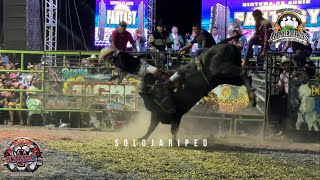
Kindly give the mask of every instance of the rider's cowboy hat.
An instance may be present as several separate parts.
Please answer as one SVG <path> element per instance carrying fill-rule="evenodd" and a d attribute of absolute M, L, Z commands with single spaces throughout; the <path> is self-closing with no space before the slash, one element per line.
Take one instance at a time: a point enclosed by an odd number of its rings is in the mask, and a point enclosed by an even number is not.
<path fill-rule="evenodd" d="M 85 59 L 90 60 L 97 60 L 98 59 L 97 55 L 93 54 L 88 58 Z"/>
<path fill-rule="evenodd" d="M 99 54 L 99 60 L 103 60 L 105 56 L 109 55 L 117 51 L 117 49 L 114 49 L 106 47 L 102 49 L 101 50 Z"/>

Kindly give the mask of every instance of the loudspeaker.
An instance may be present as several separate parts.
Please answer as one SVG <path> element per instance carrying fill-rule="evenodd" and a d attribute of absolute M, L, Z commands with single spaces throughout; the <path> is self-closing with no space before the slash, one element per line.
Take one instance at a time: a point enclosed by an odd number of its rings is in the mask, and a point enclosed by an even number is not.
<path fill-rule="evenodd" d="M 41 11 L 40 0 L 3 0 L 3 24 L 4 34 L 3 38 L 4 40 L 4 49 L 21 50 L 42 50 L 42 45 L 41 16 Z"/>

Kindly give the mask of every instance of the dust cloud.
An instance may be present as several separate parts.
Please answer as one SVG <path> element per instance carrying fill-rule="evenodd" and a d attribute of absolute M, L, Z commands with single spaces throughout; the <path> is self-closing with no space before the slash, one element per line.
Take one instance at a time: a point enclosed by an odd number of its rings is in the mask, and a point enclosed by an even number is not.
<path fill-rule="evenodd" d="M 236 142 L 241 144 L 254 143 L 260 143 L 262 140 L 262 129 L 259 124 L 258 127 L 244 127 L 248 124 L 239 124 L 238 127 L 240 128 L 236 133 L 241 135 L 241 138 L 234 136 L 231 131 L 230 126 L 230 122 L 222 120 L 208 119 L 189 118 L 187 113 L 182 119 L 180 125 L 177 138 L 183 141 L 186 139 L 192 141 L 196 139 L 200 140 L 207 139 L 209 144 L 219 143 L 226 144 L 233 142 Z M 142 108 L 135 116 L 134 120 L 128 124 L 128 126 L 119 131 L 115 135 L 120 141 L 124 139 L 132 140 L 136 140 L 141 137 L 147 132 L 150 122 L 151 116 L 151 112 L 145 109 L 146 108 Z M 159 123 L 158 127 L 155 130 L 150 136 L 148 140 L 152 139 L 157 140 L 162 139 L 163 141 L 167 141 L 172 138 L 171 129 L 171 125 Z M 246 133 L 254 133 L 254 136 L 246 134 Z M 244 131 L 243 135 L 240 131 Z M 233 127 L 232 123 L 231 125 L 232 129 Z"/>

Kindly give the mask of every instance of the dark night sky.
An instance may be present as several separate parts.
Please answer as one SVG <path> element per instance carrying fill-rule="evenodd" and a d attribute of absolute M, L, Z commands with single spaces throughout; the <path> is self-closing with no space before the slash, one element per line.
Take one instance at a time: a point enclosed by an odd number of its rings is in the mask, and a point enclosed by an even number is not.
<path fill-rule="evenodd" d="M 201 1 L 197 0 L 188 1 L 182 0 L 157 0 L 157 8 L 156 13 L 157 21 L 161 18 L 167 26 L 167 30 L 170 31 L 172 25 L 176 25 L 179 27 L 179 31 L 184 35 L 186 33 L 191 33 L 192 24 L 199 22 L 200 24 L 201 16 Z M 75 46 L 77 50 L 81 49 L 85 50 L 85 48 L 80 31 L 76 14 L 75 7 L 72 0 L 66 0 L 59 4 L 60 11 L 58 19 L 60 20 L 59 26 L 58 43 L 58 50 L 74 50 L 73 46 L 71 32 L 67 36 L 65 28 L 67 27 L 71 30 L 70 19 L 67 25 L 67 19 L 71 16 L 66 16 L 66 7 L 68 7 L 68 1 L 71 10 L 70 15 L 71 13 L 72 20 L 71 18 L 74 34 L 75 39 Z M 95 0 L 76 0 L 77 7 L 85 40 L 89 50 L 95 49 L 94 44 L 94 26 L 95 4 Z"/>

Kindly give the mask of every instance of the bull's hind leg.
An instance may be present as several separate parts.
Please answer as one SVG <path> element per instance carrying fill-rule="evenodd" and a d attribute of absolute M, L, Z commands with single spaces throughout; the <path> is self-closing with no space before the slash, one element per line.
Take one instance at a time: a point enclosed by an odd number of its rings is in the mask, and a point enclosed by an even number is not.
<path fill-rule="evenodd" d="M 249 77 L 247 71 L 242 69 L 242 72 L 240 74 L 241 79 L 243 80 L 245 87 L 246 85 L 248 95 L 251 103 L 253 107 L 255 107 L 257 103 L 256 100 L 255 88 L 252 87 L 252 77 Z"/>
<path fill-rule="evenodd" d="M 138 139 L 140 141 L 144 139 L 146 140 L 148 137 L 149 139 L 149 137 L 158 125 L 159 123 L 159 121 L 156 116 L 156 113 L 152 112 L 151 115 L 151 120 L 147 133 L 142 137 Z"/>
<path fill-rule="evenodd" d="M 251 103 L 253 107 L 255 107 L 257 103 L 256 100 L 255 90 L 252 86 L 252 80 L 250 76 L 249 78 L 247 71 L 244 69 L 238 66 L 228 66 L 230 67 L 226 67 L 221 70 L 219 77 L 223 78 L 221 79 L 228 78 L 236 79 L 240 77 L 243 83 L 247 89 L 247 92 Z M 240 84 L 237 83 L 235 84 L 234 81 L 229 81 L 231 82 L 235 85 L 239 86 Z"/>

